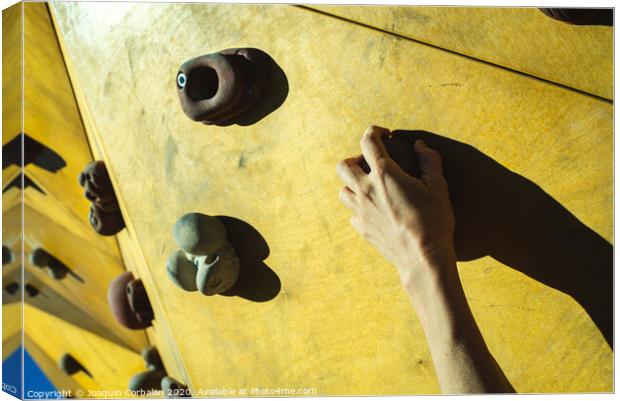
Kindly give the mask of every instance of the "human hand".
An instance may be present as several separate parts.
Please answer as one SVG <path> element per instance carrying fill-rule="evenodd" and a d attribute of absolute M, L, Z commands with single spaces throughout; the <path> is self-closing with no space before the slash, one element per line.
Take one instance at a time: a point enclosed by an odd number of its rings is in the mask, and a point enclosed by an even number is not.
<path fill-rule="evenodd" d="M 411 151 L 411 157 L 415 156 L 419 162 L 420 177 L 416 178 L 406 173 L 389 155 L 381 138 L 390 134 L 388 129 L 372 126 L 366 130 L 361 140 L 362 155 L 342 160 L 337 167 L 338 173 L 346 185 L 340 192 L 340 199 L 353 213 L 351 223 L 356 230 L 398 268 L 401 278 L 408 279 L 426 273 L 435 266 L 441 265 L 436 263 L 423 263 L 438 258 L 453 257 L 454 252 L 453 240 L 455 221 L 449 197 L 447 184 L 443 175 L 441 157 L 438 152 L 430 148 L 421 140 L 417 140 Z M 369 174 L 364 173 L 361 164 L 365 159 L 371 170 Z"/>

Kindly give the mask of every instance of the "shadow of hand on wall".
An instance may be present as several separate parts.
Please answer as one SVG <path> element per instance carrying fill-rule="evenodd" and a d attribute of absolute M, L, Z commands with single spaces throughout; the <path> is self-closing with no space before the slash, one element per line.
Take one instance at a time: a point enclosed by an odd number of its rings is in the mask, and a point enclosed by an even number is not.
<path fill-rule="evenodd" d="M 509 170 L 472 146 L 428 132 L 396 130 L 393 134 L 410 142 L 412 150 L 414 141 L 419 138 L 442 155 L 445 174 L 456 219 L 455 244 L 458 261 L 473 260 L 488 255 L 542 283 L 563 292 L 576 300 L 587 312 L 599 329 L 609 345 L 613 350 L 613 248 L 611 244 L 585 225 L 535 183 Z"/>
<path fill-rule="evenodd" d="M 240 268 L 239 277 L 235 285 L 227 291 L 220 294 L 226 296 L 237 296 L 251 301 L 258 302 L 268 301 L 276 297 L 280 290 L 281 286 L 280 280 L 276 273 L 263 262 L 269 255 L 269 247 L 260 233 L 249 224 L 233 217 L 225 216 L 217 216 L 223 223 L 227 230 L 229 240 L 232 244 L 240 260 Z"/>

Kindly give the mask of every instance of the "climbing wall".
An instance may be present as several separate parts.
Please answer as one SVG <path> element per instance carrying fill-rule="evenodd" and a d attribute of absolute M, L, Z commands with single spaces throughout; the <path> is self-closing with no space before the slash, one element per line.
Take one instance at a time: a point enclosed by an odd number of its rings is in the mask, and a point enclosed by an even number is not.
<path fill-rule="evenodd" d="M 97 235 L 88 222 L 89 205 L 77 180 L 79 172 L 93 159 L 48 9 L 45 3 L 16 4 L 3 14 L 3 62 L 20 66 L 20 26 L 24 26 L 24 66 L 23 129 L 19 97 L 10 93 L 11 85 L 21 85 L 20 71 L 14 68 L 3 68 L 4 96 L 15 96 L 15 101 L 3 101 L 3 221 L 3 246 L 7 246 L 15 256 L 12 263 L 3 266 L 3 304 L 5 320 L 3 324 L 4 358 L 9 350 L 22 342 L 21 317 L 23 312 L 23 345 L 58 390 L 85 391 L 98 389 L 125 390 L 130 377 L 145 367 L 139 353 L 148 342 L 144 331 L 132 331 L 120 325 L 111 314 L 107 302 L 108 282 L 125 271 L 116 238 Z M 86 379 L 82 376 L 61 371 L 59 364 L 60 356 L 70 354 L 92 374 Z M 43 251 L 63 267 L 60 274 L 58 265 L 37 262 L 35 256 Z M 24 270 L 21 269 L 21 229 L 23 219 Z M 22 144 L 24 148 L 24 169 L 19 169 Z M 20 308 L 22 285 L 25 306 Z M 25 377 L 25 389 L 32 389 Z M 6 166 L 8 154 L 13 164 Z M 24 181 L 22 192 L 20 171 Z"/>
<path fill-rule="evenodd" d="M 325 395 L 426 394 L 440 391 L 424 334 L 393 267 L 351 229 L 348 212 L 337 199 L 341 183 L 334 170 L 339 160 L 359 153 L 359 137 L 369 124 L 381 125 L 424 140 L 442 153 L 456 216 L 458 268 L 471 308 L 491 351 L 518 392 L 608 392 L 613 390 L 612 310 L 613 194 L 613 39 L 611 27 L 572 26 L 549 18 L 536 9 L 179 4 L 55 2 L 25 4 L 25 124 L 11 135 L 2 134 L 5 147 L 21 130 L 44 157 L 34 157 L 23 169 L 31 184 L 24 189 L 25 256 L 42 247 L 76 273 L 58 281 L 26 260 L 26 346 L 43 367 L 69 352 L 88 370 L 77 372 L 65 386 L 104 389 L 122 386 L 127 378 L 144 368 L 138 353 L 147 342 L 158 348 L 168 374 L 191 388 L 194 395 Z M 179 98 L 179 66 L 192 58 L 225 49 L 256 47 L 273 59 L 270 98 L 249 117 L 226 126 L 200 124 L 187 118 Z M 224 295 L 207 296 L 179 288 L 166 273 L 167 258 L 180 248 L 173 238 L 174 222 L 190 211 L 221 217 L 242 264 L 239 284 Z M 97 236 L 86 218 L 90 208 L 75 177 L 92 159 L 104 161 L 125 226 L 114 238 Z M 107 308 L 105 290 L 125 268 L 143 283 L 155 318 L 146 330 L 130 331 L 118 324 Z M 19 212 L 5 207 L 5 197 L 19 205 L 19 187 L 3 192 L 3 214 L 12 227 L 19 227 Z M 85 332 L 80 342 L 63 343 L 64 336 L 41 336 L 54 325 L 63 333 Z M 20 170 L 15 165 L 3 170 L 3 188 Z M 207 89 L 214 92 L 227 83 L 222 79 Z"/>

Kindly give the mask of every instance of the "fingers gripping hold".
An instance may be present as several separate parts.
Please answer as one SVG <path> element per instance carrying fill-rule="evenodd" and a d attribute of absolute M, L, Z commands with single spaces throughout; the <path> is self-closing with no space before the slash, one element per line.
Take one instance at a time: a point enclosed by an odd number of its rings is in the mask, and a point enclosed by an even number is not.
<path fill-rule="evenodd" d="M 357 211 L 357 203 L 355 198 L 356 196 L 354 192 L 348 187 L 343 187 L 340 192 L 340 199 L 343 204 L 349 209 L 353 211 Z"/>
<path fill-rule="evenodd" d="M 374 126 L 369 126 L 363 135 L 360 144 L 364 158 L 372 170 L 376 170 L 382 164 L 384 160 L 389 158 L 388 153 L 381 139 L 383 135 L 388 135 L 390 131 L 385 128 Z"/>
<path fill-rule="evenodd" d="M 433 149 L 429 148 L 423 140 L 419 139 L 414 143 L 414 153 L 418 159 L 421 177 L 424 180 L 434 180 L 438 181 L 443 179 L 442 159 L 440 154 Z"/>
<path fill-rule="evenodd" d="M 338 163 L 337 168 L 337 172 L 340 177 L 347 187 L 348 187 L 356 193 L 360 190 L 361 184 L 364 180 L 366 175 L 360 166 L 361 156 L 345 159 Z"/>

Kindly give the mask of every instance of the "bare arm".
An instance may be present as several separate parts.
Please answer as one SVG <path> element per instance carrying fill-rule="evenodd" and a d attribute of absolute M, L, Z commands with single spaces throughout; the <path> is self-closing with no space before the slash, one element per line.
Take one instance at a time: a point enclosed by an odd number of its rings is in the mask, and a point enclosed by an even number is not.
<path fill-rule="evenodd" d="M 413 150 L 419 162 L 421 174 L 420 180 L 408 175 L 389 157 L 380 136 L 390 134 L 385 128 L 371 127 L 364 133 L 361 141 L 362 155 L 344 160 L 338 166 L 338 172 L 346 185 L 340 192 L 341 201 L 354 213 L 350 224 L 396 266 L 405 289 L 424 329 L 442 392 L 455 393 L 515 392 L 489 351 L 480 332 L 469 307 L 458 274 L 453 240 L 455 221 L 448 194 L 448 187 L 443 175 L 440 155 L 418 139 Z M 366 160 L 371 169 L 368 175 L 361 168 L 362 158 Z"/>

